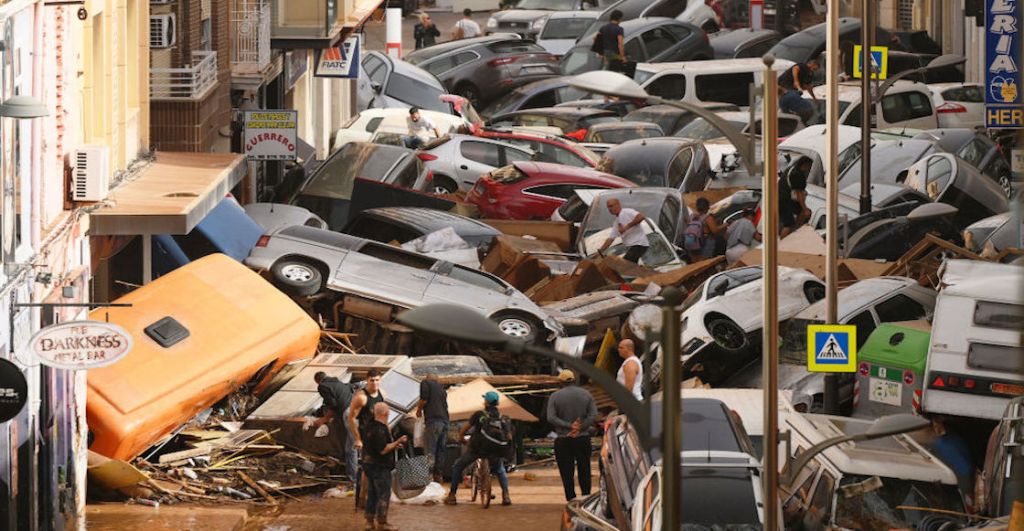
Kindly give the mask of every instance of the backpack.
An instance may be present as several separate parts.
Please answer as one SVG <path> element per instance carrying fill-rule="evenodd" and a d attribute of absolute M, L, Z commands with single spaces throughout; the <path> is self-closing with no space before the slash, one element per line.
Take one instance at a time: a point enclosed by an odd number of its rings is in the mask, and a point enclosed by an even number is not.
<path fill-rule="evenodd" d="M 689 251 L 697 251 L 701 250 L 706 240 L 704 232 L 704 221 L 708 214 L 701 215 L 696 213 L 691 215 L 683 233 L 684 237 L 684 248 Z"/>
<path fill-rule="evenodd" d="M 512 423 L 508 416 L 502 415 L 495 415 L 485 411 L 483 417 L 479 420 L 478 429 L 478 440 L 479 450 L 488 456 L 501 457 L 506 457 L 512 449 L 511 439 L 512 435 Z"/>

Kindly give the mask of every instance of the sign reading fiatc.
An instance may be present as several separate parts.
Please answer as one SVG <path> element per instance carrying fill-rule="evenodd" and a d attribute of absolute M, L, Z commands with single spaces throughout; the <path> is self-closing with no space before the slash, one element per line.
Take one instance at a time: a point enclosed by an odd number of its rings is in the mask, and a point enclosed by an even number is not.
<path fill-rule="evenodd" d="M 295 160 L 297 156 L 296 146 L 297 130 L 297 110 L 249 110 L 243 112 L 244 140 L 244 151 L 248 160 Z"/>
<path fill-rule="evenodd" d="M 64 369 L 92 369 L 107 366 L 121 359 L 131 350 L 133 342 L 130 334 L 118 325 L 96 321 L 83 320 L 66 322 L 41 329 L 30 339 L 29 348 L 42 365 Z"/>

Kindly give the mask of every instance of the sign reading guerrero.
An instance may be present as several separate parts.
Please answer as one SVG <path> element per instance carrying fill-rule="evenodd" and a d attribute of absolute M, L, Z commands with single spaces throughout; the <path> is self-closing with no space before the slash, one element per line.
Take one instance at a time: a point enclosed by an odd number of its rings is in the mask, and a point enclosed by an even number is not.
<path fill-rule="evenodd" d="M 244 151 L 248 160 L 295 160 L 297 156 L 296 148 L 297 128 L 297 110 L 248 110 L 243 112 L 244 138 Z"/>
<path fill-rule="evenodd" d="M 1021 92 L 1021 53 L 1022 41 L 1020 33 L 1021 5 L 1017 0 L 985 0 L 985 50 L 986 128 L 1024 128 L 1024 99 Z"/>
<path fill-rule="evenodd" d="M 128 354 L 133 344 L 131 335 L 118 325 L 96 321 L 83 320 L 66 322 L 41 329 L 30 339 L 29 348 L 43 365 L 64 369 L 93 369 L 113 364 Z"/>

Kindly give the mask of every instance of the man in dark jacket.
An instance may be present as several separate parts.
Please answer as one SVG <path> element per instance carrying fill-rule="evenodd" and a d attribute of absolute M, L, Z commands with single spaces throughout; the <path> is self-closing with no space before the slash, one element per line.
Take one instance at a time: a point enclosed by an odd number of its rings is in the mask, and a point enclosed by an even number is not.
<path fill-rule="evenodd" d="M 619 72 L 625 72 L 627 59 L 624 47 L 624 32 L 620 25 L 624 14 L 619 10 L 614 10 L 610 15 L 610 21 L 599 29 L 596 38 L 601 44 L 604 69 Z"/>
<path fill-rule="evenodd" d="M 576 498 L 573 475 L 578 471 L 580 491 L 584 497 L 591 493 L 591 457 L 592 449 L 589 430 L 597 419 L 597 410 L 594 398 L 588 391 L 576 385 L 574 372 L 565 369 L 558 376 L 564 387 L 551 395 L 548 401 L 546 417 L 556 433 L 554 444 L 555 457 L 563 485 L 566 502 Z"/>
<path fill-rule="evenodd" d="M 363 470 L 367 477 L 367 499 L 364 512 L 367 524 L 366 531 L 398 531 L 386 521 L 391 494 L 392 472 L 395 466 L 394 451 L 408 441 L 405 434 L 395 441 L 392 436 L 387 424 L 390 406 L 382 402 L 374 403 L 372 419 L 367 422 L 364 441 Z"/>
<path fill-rule="evenodd" d="M 317 384 L 317 389 L 323 400 L 324 405 L 322 416 L 314 422 L 314 427 L 329 424 L 331 429 L 344 430 L 344 459 L 348 476 L 352 481 L 356 481 L 358 468 L 356 451 L 354 446 L 355 436 L 349 432 L 345 421 L 353 395 L 353 389 L 351 385 L 321 371 L 314 374 L 314 380 Z"/>
<path fill-rule="evenodd" d="M 420 398 L 416 411 L 416 417 L 425 417 L 424 433 L 425 441 L 424 450 L 430 464 L 435 481 L 440 483 L 441 479 L 440 469 L 444 461 L 449 425 L 449 418 L 446 392 L 435 375 L 428 375 L 420 383 Z"/>

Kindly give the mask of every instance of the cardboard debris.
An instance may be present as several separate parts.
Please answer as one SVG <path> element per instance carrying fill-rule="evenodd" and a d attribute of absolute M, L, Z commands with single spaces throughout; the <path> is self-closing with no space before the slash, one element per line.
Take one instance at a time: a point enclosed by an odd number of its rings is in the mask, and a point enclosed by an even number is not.
<path fill-rule="evenodd" d="M 550 267 L 534 256 L 526 255 L 520 258 L 505 274 L 501 276 L 504 280 L 520 291 L 524 291 L 551 276 Z"/>
<path fill-rule="evenodd" d="M 593 259 L 600 269 L 603 275 L 614 283 L 621 283 L 625 277 L 630 279 L 644 277 L 656 274 L 655 270 L 642 266 L 618 256 L 604 256 L 606 257 Z"/>
<path fill-rule="evenodd" d="M 556 244 L 549 242 L 524 238 L 518 236 L 500 235 L 495 238 L 487 255 L 481 263 L 481 269 L 497 276 L 502 277 L 520 261 L 531 253 L 541 253 L 545 252 L 562 253 L 562 251 Z"/>
<path fill-rule="evenodd" d="M 590 292 L 615 282 L 606 278 L 594 262 L 589 260 L 582 260 L 572 274 L 554 277 L 540 283 L 527 290 L 525 294 L 536 303 L 559 301 L 578 295 Z"/>
<path fill-rule="evenodd" d="M 869 278 L 894 274 L 886 272 L 892 268 L 889 262 L 861 259 L 845 258 L 838 261 L 838 281 L 841 286 Z M 778 255 L 779 265 L 797 269 L 805 269 L 820 279 L 824 280 L 826 273 L 826 256 L 780 251 Z M 752 249 L 743 255 L 731 268 L 735 268 L 762 264 L 762 249 Z"/>
<path fill-rule="evenodd" d="M 824 256 L 828 253 L 825 241 L 810 225 L 805 224 L 795 231 L 779 241 L 779 252 L 787 252 Z"/>
<path fill-rule="evenodd" d="M 482 379 L 476 379 L 464 385 L 449 389 L 447 396 L 449 415 L 450 421 L 468 420 L 473 413 L 484 409 L 483 395 L 490 391 L 495 391 L 502 395 L 498 407 L 499 411 L 511 419 L 529 422 L 537 422 L 539 419 L 527 411 L 515 401 Z"/>
<path fill-rule="evenodd" d="M 637 279 L 631 284 L 640 287 L 644 287 L 652 283 L 665 287 L 670 286 L 679 286 L 691 290 L 695 288 L 707 278 L 718 271 L 725 261 L 725 256 L 720 256 L 705 260 L 684 266 L 677 269 Z"/>
<path fill-rule="evenodd" d="M 136 485 L 149 479 L 147 475 L 131 464 L 121 460 L 108 458 L 90 450 L 87 459 L 87 472 L 89 481 L 98 486 L 113 491 Z"/>
<path fill-rule="evenodd" d="M 480 221 L 490 225 L 506 235 L 519 237 L 524 236 L 529 236 L 543 242 L 552 243 L 557 246 L 559 251 L 566 252 L 572 252 L 574 227 L 572 223 L 551 221 L 532 221 L 484 219 Z"/>
<path fill-rule="evenodd" d="M 931 234 L 926 234 L 922 240 L 884 271 L 883 275 L 896 275 L 909 277 L 915 279 L 922 285 L 937 287 L 939 283 L 938 269 L 947 258 L 960 258 L 974 260 L 984 260 L 981 256 L 939 238 Z"/>

